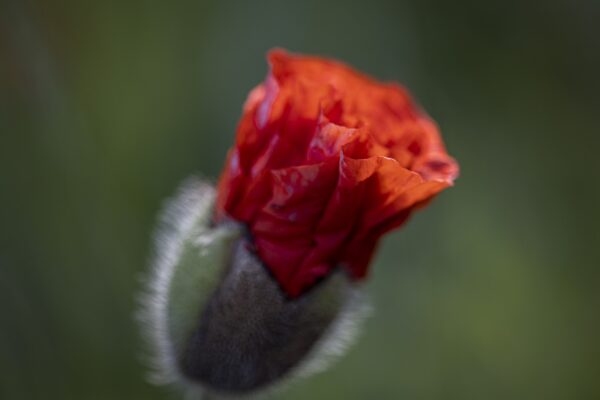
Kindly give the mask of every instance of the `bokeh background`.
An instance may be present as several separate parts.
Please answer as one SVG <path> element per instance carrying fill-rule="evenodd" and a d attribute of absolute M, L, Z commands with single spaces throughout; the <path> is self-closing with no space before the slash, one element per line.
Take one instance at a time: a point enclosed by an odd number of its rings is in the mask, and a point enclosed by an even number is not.
<path fill-rule="evenodd" d="M 460 162 L 463 172 L 455 187 L 443 193 L 427 210 L 416 215 L 405 228 L 386 238 L 378 254 L 367 288 L 376 309 L 359 343 L 329 371 L 291 387 L 275 399 L 600 399 L 600 166 L 598 161 L 600 100 L 600 1 L 474 1 L 421 0 L 412 2 L 238 1 L 36 1 L 0 0 L 0 399 L 177 399 L 178 395 L 146 383 L 140 355 L 142 348 L 133 315 L 140 276 L 146 270 L 155 215 L 183 178 L 197 172 L 216 180 L 247 92 L 266 75 L 265 51 L 274 46 L 339 58 L 381 79 L 402 81 L 440 125 L 449 150 Z"/>

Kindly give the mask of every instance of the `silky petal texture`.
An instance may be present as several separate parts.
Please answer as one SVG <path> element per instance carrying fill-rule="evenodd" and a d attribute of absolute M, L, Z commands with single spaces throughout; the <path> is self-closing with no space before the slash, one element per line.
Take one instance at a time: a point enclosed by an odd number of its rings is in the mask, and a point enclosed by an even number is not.
<path fill-rule="evenodd" d="M 402 225 L 414 210 L 423 206 L 438 193 L 452 184 L 459 171 L 458 164 L 447 153 L 436 125 L 412 100 L 406 90 L 396 83 L 381 83 L 338 62 L 317 57 L 293 55 L 279 49 L 269 52 L 270 71 L 264 83 L 252 90 L 245 103 L 234 146 L 230 151 L 219 182 L 215 220 L 232 218 L 247 225 L 257 254 L 289 297 L 296 297 L 327 276 L 334 268 L 342 267 L 355 279 L 366 277 L 369 263 L 379 240 L 383 234 Z"/>

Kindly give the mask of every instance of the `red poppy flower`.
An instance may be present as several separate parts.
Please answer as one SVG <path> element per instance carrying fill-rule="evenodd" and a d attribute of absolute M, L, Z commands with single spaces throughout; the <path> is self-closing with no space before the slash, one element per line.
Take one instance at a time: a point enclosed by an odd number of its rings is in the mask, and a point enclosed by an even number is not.
<path fill-rule="evenodd" d="M 248 226 L 258 256 L 290 297 L 297 297 L 338 266 L 345 268 L 354 279 L 363 278 L 379 238 L 385 233 L 403 224 L 411 213 L 453 182 L 458 174 L 458 165 L 446 152 L 437 128 L 433 121 L 416 106 L 405 89 L 396 83 L 381 83 L 338 62 L 316 57 L 293 55 L 280 50 L 269 52 L 270 71 L 265 82 L 250 92 L 238 129 L 235 146 L 231 149 L 218 186 L 216 217 L 218 221 L 228 216 Z"/>

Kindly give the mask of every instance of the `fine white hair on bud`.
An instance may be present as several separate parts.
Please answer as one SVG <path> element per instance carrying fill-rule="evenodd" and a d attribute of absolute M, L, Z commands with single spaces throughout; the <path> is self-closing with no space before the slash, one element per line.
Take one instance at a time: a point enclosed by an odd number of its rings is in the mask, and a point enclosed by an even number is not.
<path fill-rule="evenodd" d="M 144 280 L 145 290 L 139 298 L 141 306 L 137 316 L 143 327 L 142 331 L 148 343 L 151 368 L 150 380 L 157 384 L 180 384 L 180 374 L 178 370 L 175 349 L 179 344 L 176 332 L 178 326 L 171 326 L 179 318 L 178 313 L 189 312 L 192 319 L 196 318 L 191 309 L 174 310 L 176 315 L 169 315 L 177 303 L 177 283 L 186 283 L 186 278 L 174 281 L 175 277 L 186 272 L 185 263 L 181 263 L 194 252 L 199 257 L 205 257 L 211 241 L 218 241 L 217 237 L 224 237 L 228 233 L 232 236 L 236 236 L 236 229 L 229 226 L 217 232 L 209 232 L 209 227 L 215 195 L 214 187 L 193 176 L 183 183 L 174 197 L 168 200 L 159 218 L 155 235 L 154 251 L 150 273 Z M 198 303 L 195 307 L 198 314 L 211 289 L 211 281 L 216 279 L 217 263 L 206 263 L 199 268 L 191 268 L 197 283 L 206 286 L 190 293 Z M 204 280 L 196 274 L 205 274 Z"/>
<path fill-rule="evenodd" d="M 259 396 L 282 386 L 285 382 L 322 370 L 351 344 L 368 310 L 362 293 L 340 267 L 298 298 L 290 299 L 249 247 L 251 239 L 245 236 L 243 226 L 233 222 L 212 225 L 215 191 L 211 185 L 197 178 L 191 178 L 184 183 L 173 200 L 169 201 L 161 216 L 156 236 L 155 251 L 151 271 L 145 282 L 146 290 L 142 296 L 139 318 L 151 352 L 152 383 L 179 385 L 192 399 L 202 396 L 234 398 Z"/>

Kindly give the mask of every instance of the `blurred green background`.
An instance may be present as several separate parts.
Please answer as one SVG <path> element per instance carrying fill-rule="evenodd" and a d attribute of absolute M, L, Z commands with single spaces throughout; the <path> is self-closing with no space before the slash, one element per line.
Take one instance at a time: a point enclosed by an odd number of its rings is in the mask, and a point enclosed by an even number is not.
<path fill-rule="evenodd" d="M 600 399 L 600 233 L 599 99 L 600 87 L 600 2 L 461 1 L 425 0 L 411 2 L 237 1 L 38 1 L 0 0 L 0 399 L 175 399 L 179 396 L 145 382 L 139 335 L 133 317 L 140 276 L 146 270 L 154 221 L 163 200 L 172 193 L 182 179 L 196 172 L 216 179 L 235 131 L 245 94 L 266 75 L 265 52 L 273 46 L 338 58 L 379 78 L 402 81 L 440 125 L 450 152 L 459 160 L 463 172 L 455 187 L 443 193 L 427 210 L 416 215 L 404 229 L 385 238 L 366 286 L 376 308 L 359 343 L 333 368 L 274 397 L 280 399 Z"/>

